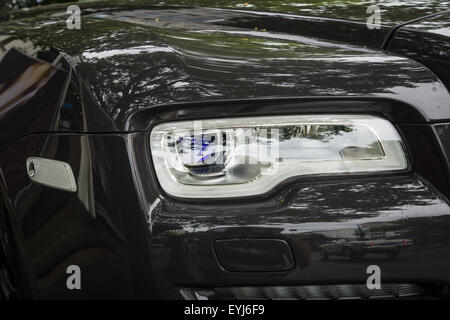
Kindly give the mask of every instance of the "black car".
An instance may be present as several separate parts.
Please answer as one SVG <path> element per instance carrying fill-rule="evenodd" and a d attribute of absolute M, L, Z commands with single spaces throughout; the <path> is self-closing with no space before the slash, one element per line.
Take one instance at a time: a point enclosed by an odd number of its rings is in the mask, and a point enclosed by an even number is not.
<path fill-rule="evenodd" d="M 380 26 L 368 28 L 366 5 L 320 12 L 311 11 L 308 15 L 279 13 L 245 4 L 228 9 L 203 6 L 152 5 L 142 1 L 81 2 L 81 29 L 66 28 L 66 4 L 18 11 L 0 24 L 0 287 L 4 298 L 70 299 L 133 298 L 192 299 L 320 298 L 327 299 L 384 297 L 447 298 L 450 278 L 450 12 L 434 1 L 390 8 Z M 334 243 L 360 243 L 395 243 L 402 253 L 394 258 L 382 250 L 349 259 L 351 252 L 338 252 L 333 259 L 321 259 L 320 250 Z M 366 289 L 370 267 L 375 265 L 381 272 L 382 290 Z"/>

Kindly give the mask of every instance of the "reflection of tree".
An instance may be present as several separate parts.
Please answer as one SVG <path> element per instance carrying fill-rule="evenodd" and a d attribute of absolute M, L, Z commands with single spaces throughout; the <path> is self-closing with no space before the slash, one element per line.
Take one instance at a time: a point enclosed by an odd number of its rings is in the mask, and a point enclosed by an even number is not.
<path fill-rule="evenodd" d="M 366 23 L 368 15 L 366 11 L 369 4 L 367 0 L 344 0 L 340 1 L 318 0 L 310 0 L 301 2 L 301 7 L 298 1 L 260 0 L 253 2 L 250 6 L 245 6 L 243 1 L 239 0 L 166 0 L 163 4 L 170 5 L 185 5 L 230 8 L 245 10 L 268 11 L 311 16 L 318 16 L 353 20 Z M 397 1 L 394 9 L 391 7 L 393 0 L 378 0 L 375 4 L 379 5 L 382 10 L 383 24 L 395 24 L 403 21 L 407 21 L 437 12 L 447 10 L 448 6 L 447 2 L 439 0 L 429 0 Z M 150 7 L 154 3 L 147 0 L 108 0 L 110 1 L 86 2 L 77 2 L 81 8 L 104 8 L 116 6 L 121 6 L 128 10 L 145 7 Z M 17 17 L 29 17 L 34 14 L 42 12 L 46 10 L 64 10 L 68 4 L 57 4 L 48 8 L 44 7 L 36 7 L 28 11 L 21 11 L 13 13 Z M 65 0 L 42 0 L 46 3 L 62 2 Z M 24 2 L 35 0 L 20 0 Z"/>
<path fill-rule="evenodd" d="M 128 114 L 135 110 L 157 104 L 181 101 L 291 96 L 389 94 L 392 88 L 413 88 L 422 83 L 430 83 L 437 80 L 428 71 L 407 60 L 396 58 L 385 62 L 385 56 L 378 51 L 356 50 L 349 47 L 337 47 L 268 38 L 264 37 L 265 32 L 259 32 L 258 36 L 225 33 L 223 26 L 212 32 L 200 32 L 181 29 L 167 29 L 115 20 L 119 15 L 115 19 L 106 19 L 83 17 L 83 30 L 79 32 L 67 29 L 60 17 L 47 17 L 43 20 L 3 23 L 2 28 L 10 37 L 0 43 L 3 47 L 15 39 L 32 40 L 35 47 L 46 48 L 53 47 L 63 51 L 72 57 L 78 71 L 88 88 L 93 91 L 98 105 L 117 121 L 123 122 Z M 135 19 L 145 21 L 145 13 L 136 13 Z M 208 24 L 208 29 L 214 29 L 214 25 Z"/>
<path fill-rule="evenodd" d="M 339 229 L 345 228 L 356 230 L 358 224 L 370 229 L 374 226 L 381 231 L 399 230 L 399 225 L 409 209 L 414 207 L 424 215 L 436 213 L 440 204 L 442 213 L 445 214 L 446 206 L 428 188 L 413 177 L 394 177 L 389 178 L 352 182 L 313 182 L 293 193 L 291 188 L 287 190 L 282 195 L 266 202 L 262 201 L 248 205 L 242 204 L 215 205 L 210 202 L 207 207 L 202 204 L 194 205 L 166 203 L 161 211 L 161 216 L 157 223 L 160 227 L 169 225 L 173 228 L 181 228 L 187 231 L 207 231 L 212 227 L 238 227 L 252 229 L 251 225 L 279 228 L 285 232 L 299 232 L 309 224 L 321 223 L 333 225 Z M 384 213 L 389 213 L 385 220 L 381 218 Z M 390 222 L 383 225 L 377 222 Z M 370 223 L 372 218 L 379 218 Z"/>
<path fill-rule="evenodd" d="M 87 63 L 83 63 L 78 66 L 79 70 L 87 75 L 89 80 L 90 88 L 94 93 L 101 106 L 115 119 L 123 119 L 131 113 L 135 108 L 140 108 L 153 105 L 159 102 L 158 98 L 170 100 L 178 98 L 181 99 L 188 99 L 199 95 L 191 87 L 183 85 L 183 83 L 188 83 L 189 79 L 187 73 L 180 67 L 175 56 L 165 53 L 155 53 L 141 56 L 140 63 L 130 63 L 128 56 L 119 56 L 107 59 L 94 60 Z M 105 77 L 104 75 L 112 72 L 112 77 Z"/>
<path fill-rule="evenodd" d="M 450 14 L 442 16 L 439 16 L 442 22 L 438 23 L 433 27 L 438 31 L 443 32 L 443 36 L 432 32 L 433 28 L 430 33 L 420 32 L 409 27 L 400 29 L 396 34 L 396 36 L 391 42 L 389 46 L 389 51 L 396 54 L 409 57 L 419 62 L 427 67 L 435 73 L 450 91 L 450 47 L 448 35 L 444 35 L 446 31 L 441 30 L 449 30 L 450 24 L 449 20 Z M 422 26 L 418 30 L 426 29 L 426 27 Z"/>
<path fill-rule="evenodd" d="M 351 126 L 345 125 L 300 125 L 294 126 L 279 127 L 280 137 L 280 141 L 287 140 L 294 138 L 304 138 L 315 139 L 324 141 L 328 141 L 332 137 L 341 135 L 345 132 L 352 132 L 353 130 Z"/>

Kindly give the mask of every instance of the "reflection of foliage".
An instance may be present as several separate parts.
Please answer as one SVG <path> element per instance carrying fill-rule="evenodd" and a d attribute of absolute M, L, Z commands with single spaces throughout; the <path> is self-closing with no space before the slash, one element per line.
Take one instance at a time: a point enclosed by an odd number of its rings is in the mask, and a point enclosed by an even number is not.
<path fill-rule="evenodd" d="M 240 58 L 244 57 L 249 60 L 252 58 L 274 58 L 317 57 L 326 56 L 335 51 L 335 48 L 315 46 L 297 42 L 259 37 L 252 35 L 238 35 L 228 34 L 224 32 L 184 32 L 180 30 L 175 31 L 171 30 L 162 29 L 157 31 L 163 36 L 167 36 L 171 44 L 175 47 L 179 47 L 186 51 L 194 52 L 198 51 L 199 46 L 203 48 L 202 53 L 219 57 L 233 57 Z M 340 53 L 345 54 L 345 49 Z"/>
<path fill-rule="evenodd" d="M 416 243 L 427 244 L 441 244 L 441 245 L 450 243 L 450 219 L 449 215 L 445 215 L 447 216 L 435 217 L 436 218 L 427 217 L 411 219 L 406 219 L 404 225 L 406 232 L 404 237 L 412 238 Z"/>
<path fill-rule="evenodd" d="M 400 59 L 385 64 L 384 55 L 377 51 L 360 50 L 350 47 L 335 47 L 328 45 L 313 44 L 276 39 L 264 38 L 264 32 L 248 35 L 230 34 L 221 26 L 216 30 L 213 24 L 207 25 L 211 32 L 185 29 L 168 29 L 111 19 L 83 17 L 82 32 L 73 31 L 64 27 L 64 20 L 59 15 L 50 17 L 4 23 L 1 29 L 11 37 L 0 41 L 0 49 L 15 39 L 20 39 L 42 49 L 53 47 L 73 57 L 81 76 L 91 84 L 98 103 L 109 112 L 110 116 L 121 121 L 126 115 L 134 110 L 156 104 L 183 101 L 219 99 L 234 99 L 262 97 L 329 95 L 360 95 L 378 93 L 389 93 L 391 87 L 412 88 L 419 83 L 427 83 L 434 79 L 425 68 L 422 73 L 413 63 Z M 409 76 L 414 71 L 414 77 Z"/>
<path fill-rule="evenodd" d="M 302 138 L 315 139 L 323 141 L 328 141 L 330 137 L 341 135 L 345 132 L 352 132 L 353 130 L 351 126 L 337 125 L 304 125 L 300 126 L 287 126 L 278 128 L 280 131 L 280 141 L 287 140 L 294 138 Z"/>
<path fill-rule="evenodd" d="M 35 6 L 40 5 L 46 5 L 58 3 L 61 3 L 74 2 L 78 0 L 0 0 L 0 22 L 3 20 L 7 20 L 7 16 L 12 10 L 16 10 L 22 8 L 26 8 Z"/>
<path fill-rule="evenodd" d="M 270 11 L 304 15 L 319 16 L 354 20 L 366 23 L 368 15 L 365 11 L 370 4 L 375 4 L 379 5 L 382 11 L 382 22 L 385 24 L 394 24 L 398 22 L 409 20 L 440 11 L 448 10 L 448 2 L 439 0 L 419 0 L 397 1 L 395 7 L 391 8 L 392 0 L 379 0 L 373 3 L 363 0 L 316 0 L 294 1 L 265 0 L 249 1 L 247 6 L 246 1 L 234 0 L 170 0 L 160 1 L 138 0 L 131 1 L 127 0 L 116 0 L 92 2 L 83 0 L 77 4 L 84 8 L 88 7 L 93 8 L 103 8 L 115 5 L 125 5 L 129 9 L 158 4 L 173 5 L 186 5 L 229 8 L 245 10 Z M 37 13 L 41 13 L 47 10 L 59 10 L 68 6 L 63 4 L 50 5 L 49 8 L 41 7 L 36 7 L 29 11 L 15 12 L 15 17 L 28 17 Z M 47 3 L 61 2 L 58 0 L 41 0 Z M 22 0 L 25 1 L 38 1 L 36 0 Z"/>
<path fill-rule="evenodd" d="M 200 205 L 172 205 L 162 210 L 161 224 L 181 225 L 187 230 L 202 230 L 206 231 L 211 227 L 246 227 L 262 225 L 274 228 L 275 233 L 277 229 L 292 233 L 301 233 L 310 229 L 309 224 L 327 224 L 336 228 L 354 230 L 360 224 L 371 231 L 398 231 L 403 219 L 411 212 L 419 212 L 423 216 L 441 214 L 443 220 L 447 221 L 448 207 L 445 203 L 414 177 L 398 177 L 394 177 L 354 182 L 328 182 L 320 181 L 308 183 L 309 187 L 302 187 L 297 193 L 293 194 L 293 202 L 282 210 L 273 208 L 270 203 L 261 203 L 261 207 L 252 204 L 247 207 L 245 204 L 237 205 L 233 204 L 213 207 Z M 421 217 L 407 220 L 416 226 L 420 226 Z M 285 193 L 282 197 L 284 202 L 289 203 L 289 195 Z M 436 223 L 435 219 L 429 219 L 430 223 Z M 402 231 L 408 228 L 402 226 Z M 305 237 L 311 236 L 306 232 Z M 405 237 L 412 236 L 406 233 Z"/>
<path fill-rule="evenodd" d="M 96 49 L 101 50 L 104 45 L 98 38 L 109 33 L 111 37 L 115 37 L 114 32 L 122 28 L 123 32 L 127 31 L 131 33 L 135 31 L 143 30 L 140 26 L 127 23 L 107 21 L 89 20 L 83 21 L 83 32 L 74 32 L 66 28 L 64 19 L 51 17 L 41 22 L 46 25 L 39 25 L 38 29 L 34 23 L 25 24 L 20 22 L 13 22 L 2 24 L 2 29 L 11 37 L 6 40 L 10 41 L 16 39 L 33 39 L 37 46 L 44 48 L 52 47 L 61 50 L 70 55 L 76 56 L 85 50 Z M 93 41 L 93 38 L 99 41 Z"/>

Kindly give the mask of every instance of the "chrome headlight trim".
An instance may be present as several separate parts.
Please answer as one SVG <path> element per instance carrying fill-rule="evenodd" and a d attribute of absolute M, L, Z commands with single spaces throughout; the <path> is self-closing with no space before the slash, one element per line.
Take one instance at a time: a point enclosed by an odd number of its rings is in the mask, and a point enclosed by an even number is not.
<path fill-rule="evenodd" d="M 150 147 L 156 175 L 161 186 L 169 195 L 182 198 L 226 198 L 252 196 L 267 193 L 283 181 L 292 177 L 310 175 L 359 174 L 399 171 L 407 170 L 408 164 L 402 140 L 396 129 L 388 120 L 370 115 L 344 115 L 321 114 L 315 115 L 273 116 L 210 119 L 198 121 L 180 121 L 163 123 L 155 126 L 150 132 Z"/>

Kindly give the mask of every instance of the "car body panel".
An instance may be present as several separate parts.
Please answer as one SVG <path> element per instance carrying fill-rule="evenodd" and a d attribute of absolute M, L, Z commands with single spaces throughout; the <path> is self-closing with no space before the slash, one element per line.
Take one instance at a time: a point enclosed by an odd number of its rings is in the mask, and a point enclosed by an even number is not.
<path fill-rule="evenodd" d="M 413 244 L 412 240 L 408 239 L 389 239 L 391 240 L 373 238 L 373 240 L 369 239 L 353 240 L 342 240 L 334 241 L 331 243 L 319 246 L 322 261 L 323 260 L 327 260 L 331 256 L 344 256 L 347 260 L 356 259 L 362 259 L 368 254 L 384 254 L 393 259 L 397 258 L 402 248 Z"/>
<path fill-rule="evenodd" d="M 388 55 L 379 50 L 344 45 L 340 42 L 324 41 L 301 36 L 297 39 L 289 34 L 283 41 L 283 34 L 243 29 L 227 31 L 223 26 L 218 30 L 189 31 L 176 29 L 159 28 L 107 18 L 85 17 L 83 31 L 70 43 L 66 40 L 73 31 L 65 29 L 61 32 L 61 21 L 46 25 L 41 22 L 19 27 L 13 23 L 5 29 L 13 34 L 2 42 L 18 45 L 22 44 L 25 52 L 39 56 L 53 51 L 46 47 L 48 43 L 65 53 L 67 61 L 72 65 L 80 83 L 86 111 L 96 114 L 87 118 L 81 131 L 93 132 L 124 131 L 127 117 L 134 111 L 157 105 L 177 102 L 315 96 L 369 96 L 391 98 L 401 100 L 414 106 L 427 122 L 450 118 L 449 93 L 440 80 L 430 71 L 416 62 L 403 57 Z M 430 101 L 425 97 L 433 93 L 434 99 Z M 42 29 L 34 29 L 38 25 Z"/>
<path fill-rule="evenodd" d="M 47 11 L 40 8 L 21 13 L 23 19 L 0 24 L 3 85 L 10 80 L 10 70 L 23 75 L 26 64 L 41 63 L 61 76 L 51 88 L 59 102 L 45 105 L 45 96 L 36 95 L 40 114 L 33 114 L 33 104 L 21 104 L 14 122 L 22 127 L 0 142 L 0 169 L 2 216 L 12 224 L 11 232 L 21 263 L 16 266 L 23 279 L 20 295 L 39 298 L 183 298 L 179 289 L 245 286 L 290 286 L 320 284 L 366 284 L 368 266 L 375 264 L 381 267 L 383 283 L 450 284 L 450 185 L 449 138 L 450 100 L 445 78 L 421 60 L 397 49 L 404 29 L 396 30 L 386 51 L 382 50 L 383 43 L 394 25 L 440 10 L 442 2 L 420 2 L 422 7 L 410 6 L 409 13 L 392 19 L 379 30 L 367 30 L 360 3 L 353 12 L 356 22 L 342 21 L 343 11 L 336 7 L 327 18 L 319 18 L 201 8 L 140 6 L 115 4 L 107 10 L 99 8 L 106 3 L 80 3 L 83 9 L 82 32 L 65 29 L 65 6 L 53 6 Z M 391 120 L 403 139 L 409 163 L 407 170 L 396 173 L 293 177 L 262 196 L 225 199 L 181 199 L 168 196 L 160 187 L 154 171 L 148 139 L 153 125 L 169 121 L 246 116 L 270 116 L 309 113 L 372 114 Z M 404 248 L 396 261 L 376 254 L 349 261 L 339 257 L 330 261 L 320 261 L 320 248 L 336 241 L 359 242 L 362 228 L 367 239 L 385 243 L 407 238 L 415 244 Z M 78 191 L 69 193 L 34 183 L 29 179 L 26 164 L 27 157 L 40 157 L 66 162 L 72 167 Z M 267 241 L 275 241 L 294 258 L 276 268 L 258 260 L 264 250 L 257 248 Z M 245 243 L 239 253 L 256 257 L 245 261 L 223 261 L 217 242 Z M 80 265 L 84 276 L 83 290 L 67 290 L 67 265 Z M 444 35 L 420 30 L 412 33 L 421 39 Z M 267 254 L 270 261 L 281 261 L 280 256 Z"/>
<path fill-rule="evenodd" d="M 151 298 L 154 293 L 151 289 L 152 285 L 152 274 L 148 253 L 148 237 L 145 219 L 134 190 L 133 176 L 130 167 L 127 168 L 128 158 L 125 138 L 120 135 L 93 136 L 85 135 L 50 134 L 36 134 L 25 137 L 2 151 L 0 157 L 0 163 L 5 191 L 1 198 L 9 207 L 8 217 L 16 228 L 15 238 L 19 246 L 24 265 L 23 270 L 26 276 L 32 297 L 44 299 L 51 298 L 69 299 L 78 298 Z M 58 190 L 31 182 L 23 165 L 27 158 L 32 155 L 50 159 L 58 159 L 71 165 L 77 184 L 77 193 Z M 82 273 L 82 290 L 67 290 L 66 282 L 67 278 L 66 268 L 71 265 L 80 266 Z"/>
<path fill-rule="evenodd" d="M 450 211 L 446 201 L 421 201 L 419 196 L 425 189 L 413 179 L 396 177 L 395 179 L 359 180 L 357 185 L 353 182 L 320 183 L 308 184 L 291 189 L 269 202 L 252 205 L 209 206 L 181 204 L 177 205 L 163 200 L 158 201 L 152 212 L 152 260 L 162 292 L 170 296 L 173 288 L 215 286 L 247 286 L 272 285 L 283 286 L 307 284 L 364 283 L 367 276 L 366 268 L 373 264 L 380 266 L 385 282 L 400 281 L 429 282 L 448 277 L 448 240 L 447 224 Z M 224 272 L 216 261 L 211 246 L 212 241 L 224 239 L 241 239 L 266 238 L 286 240 L 291 246 L 297 263 L 296 268 L 289 272 L 265 273 Z M 343 259 L 334 259 L 329 262 L 320 262 L 319 246 L 337 239 L 354 237 L 359 222 L 372 232 L 384 232 L 385 237 L 410 237 L 417 245 L 405 248 L 396 262 L 384 256 L 369 255 L 364 259 L 347 262 Z M 442 237 L 442 244 L 433 247 L 426 244 L 438 240 L 428 233 L 431 229 Z M 399 200 L 405 192 L 417 200 L 407 200 L 408 207 L 402 207 Z M 422 235 L 420 230 L 427 223 L 427 231 Z M 434 254 L 440 257 L 431 265 L 426 261 L 434 261 Z"/>
<path fill-rule="evenodd" d="M 282 285 L 324 283 L 361 283 L 365 281 L 367 265 L 376 263 L 383 269 L 383 282 L 400 281 L 429 282 L 450 280 L 449 231 L 450 204 L 446 198 L 420 176 L 411 174 L 300 181 L 284 185 L 275 195 L 258 201 L 246 200 L 208 203 L 172 200 L 161 194 L 149 168 L 144 172 L 135 165 L 134 156 L 145 160 L 145 132 L 122 135 L 101 134 L 90 135 L 44 134 L 25 137 L 2 152 L 0 160 L 11 216 L 17 228 L 16 236 L 24 257 L 27 272 L 34 298 L 99 298 L 152 297 L 179 298 L 178 288 L 251 285 Z M 286 241 L 292 249 L 295 260 L 295 269 L 281 272 L 233 272 L 224 270 L 218 262 L 213 247 L 214 242 L 221 239 L 278 239 Z M 358 225 L 363 227 L 367 237 L 406 238 L 414 240 L 414 246 L 404 249 L 397 261 L 374 255 L 357 261 L 346 262 L 335 258 L 329 262 L 320 262 L 318 251 L 320 245 L 339 239 L 358 238 Z M 27 156 L 47 157 L 71 163 L 78 186 L 76 194 L 60 191 L 32 183 L 21 168 Z M 79 264 L 86 275 L 83 291 L 67 291 L 65 266 Z"/>
<path fill-rule="evenodd" d="M 449 90 L 450 90 L 450 26 L 450 12 L 432 17 L 419 20 L 403 26 L 397 30 L 386 48 L 388 52 L 409 57 L 419 62 L 434 72 L 439 77 Z"/>
<path fill-rule="evenodd" d="M 61 101 L 63 97 L 67 79 L 69 79 L 68 72 L 60 68 L 58 68 L 44 61 L 40 61 L 25 55 L 12 48 L 0 63 L 0 133 L 0 146 L 4 146 L 14 141 L 19 137 L 32 133 L 57 131 L 59 121 L 58 117 Z"/>
<path fill-rule="evenodd" d="M 316 17 L 322 17 L 334 19 L 340 19 L 363 23 L 366 23 L 369 16 L 366 9 L 370 5 L 376 5 L 380 8 L 382 15 L 382 23 L 388 26 L 392 26 L 425 16 L 447 10 L 449 6 L 449 2 L 440 0 L 423 0 L 403 1 L 381 0 L 371 3 L 364 0 L 322 1 L 310 1 L 302 3 L 292 2 L 282 2 L 266 0 L 262 0 L 254 3 L 243 3 L 237 0 L 216 1 L 200 0 L 191 0 L 188 4 L 192 7 L 210 7 L 239 10 L 247 12 L 251 12 L 255 11 L 291 14 Z M 156 7 L 155 5 L 145 0 L 136 0 L 131 2 L 126 0 L 110 0 L 106 1 L 81 2 L 77 3 L 83 11 L 96 12 L 120 8 L 126 10 L 144 9 Z M 13 19 L 26 19 L 44 16 L 65 10 L 68 4 L 55 4 L 44 6 L 31 8 L 27 10 L 19 10 L 10 14 Z M 178 0 L 168 0 L 158 7 L 177 7 L 186 8 L 186 2 Z"/>
<path fill-rule="evenodd" d="M 434 127 L 440 139 L 441 144 L 443 149 L 445 152 L 446 159 L 448 163 L 450 169 L 450 124 L 440 124 L 442 125 L 437 125 Z"/>

